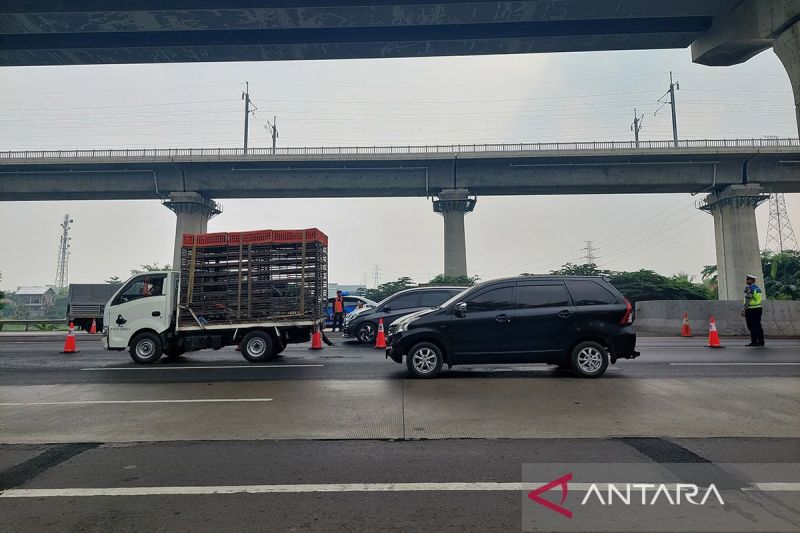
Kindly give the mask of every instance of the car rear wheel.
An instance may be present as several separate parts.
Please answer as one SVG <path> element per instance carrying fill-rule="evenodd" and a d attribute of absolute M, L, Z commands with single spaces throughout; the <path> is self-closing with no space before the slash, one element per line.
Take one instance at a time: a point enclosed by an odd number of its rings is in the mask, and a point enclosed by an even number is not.
<path fill-rule="evenodd" d="M 130 347 L 130 353 L 131 357 L 136 363 L 143 364 L 151 364 L 157 362 L 162 355 L 163 346 L 160 337 L 154 333 L 150 332 L 144 332 L 137 335 L 131 340 Z"/>
<path fill-rule="evenodd" d="M 602 376 L 605 372 L 609 363 L 609 357 L 608 352 L 604 346 L 594 341 L 588 341 L 579 344 L 573 349 L 571 357 L 571 367 L 574 374 L 579 377 L 588 378 L 594 378 Z"/>
<path fill-rule="evenodd" d="M 377 326 L 372 322 L 364 322 L 358 326 L 356 333 L 356 337 L 358 342 L 365 344 L 373 344 L 375 341 L 377 333 Z"/>
<path fill-rule="evenodd" d="M 443 365 L 443 356 L 442 351 L 437 345 L 427 342 L 422 342 L 412 347 L 409 351 L 406 357 L 407 368 L 412 375 L 417 378 L 435 378 L 440 372 Z"/>
<path fill-rule="evenodd" d="M 260 331 L 252 331 L 243 338 L 240 346 L 241 352 L 244 358 L 251 362 L 261 362 L 266 361 L 272 358 L 274 354 L 274 344 L 271 336 L 264 332 Z"/>

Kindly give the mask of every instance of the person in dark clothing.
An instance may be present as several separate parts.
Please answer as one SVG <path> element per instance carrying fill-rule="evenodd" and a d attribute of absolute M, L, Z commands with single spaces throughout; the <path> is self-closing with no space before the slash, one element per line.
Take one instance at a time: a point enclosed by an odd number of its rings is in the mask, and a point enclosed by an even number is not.
<path fill-rule="evenodd" d="M 755 284 L 756 276 L 752 275 L 747 275 L 746 280 L 746 285 L 744 289 L 744 306 L 741 315 L 745 317 L 746 323 L 751 336 L 751 342 L 745 346 L 765 346 L 764 333 L 761 323 L 763 300 L 763 293 L 760 287 Z"/>

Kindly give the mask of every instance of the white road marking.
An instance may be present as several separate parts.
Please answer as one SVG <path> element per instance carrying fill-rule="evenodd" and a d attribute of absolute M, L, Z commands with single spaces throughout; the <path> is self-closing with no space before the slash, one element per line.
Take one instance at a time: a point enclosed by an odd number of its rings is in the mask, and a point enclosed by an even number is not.
<path fill-rule="evenodd" d="M 281 365 L 226 365 L 204 366 L 153 366 L 131 367 L 96 367 L 82 368 L 81 371 L 95 371 L 112 370 L 117 371 L 122 370 L 131 371 L 154 370 L 184 370 L 207 369 L 228 369 L 232 368 L 241 369 L 287 368 L 296 368 L 323 367 L 323 364 L 283 364 Z"/>
<path fill-rule="evenodd" d="M 10 489 L 0 493 L 0 498 L 84 497 L 129 496 L 181 495 L 239 494 L 337 492 L 375 492 L 466 491 L 516 491 L 533 490 L 547 483 L 483 482 L 461 483 L 430 483 L 358 483 L 324 484 L 258 485 L 228 486 L 173 486 L 149 487 L 74 488 L 48 489 Z M 755 483 L 750 486 L 739 489 L 750 491 L 800 491 L 800 483 Z M 588 491 L 592 484 L 588 483 L 569 483 L 569 489 L 576 491 Z M 598 483 L 598 489 L 602 487 L 606 484 Z M 552 488 L 560 490 L 560 486 Z"/>
<path fill-rule="evenodd" d="M 800 362 L 674 362 L 669 365 L 678 366 L 796 366 L 800 365 Z"/>
<path fill-rule="evenodd" d="M 131 403 L 138 404 L 188 403 L 214 403 L 237 402 L 268 402 L 273 400 L 270 398 L 238 398 L 224 399 L 214 398 L 212 399 L 165 399 L 143 400 L 91 400 L 69 401 L 35 402 L 16 402 L 0 403 L 2 407 L 21 406 L 64 405 L 110 404 L 127 404 Z"/>

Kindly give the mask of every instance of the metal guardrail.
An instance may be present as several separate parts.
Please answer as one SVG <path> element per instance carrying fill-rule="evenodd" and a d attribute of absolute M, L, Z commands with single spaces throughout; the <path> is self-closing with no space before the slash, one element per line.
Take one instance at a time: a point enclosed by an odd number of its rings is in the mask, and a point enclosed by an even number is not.
<path fill-rule="evenodd" d="M 767 139 L 724 139 L 680 140 L 676 147 L 673 141 L 640 141 L 638 147 L 634 141 L 612 141 L 494 144 L 411 145 L 403 146 L 370 146 L 308 147 L 263 148 L 194 148 L 142 149 L 68 150 L 10 151 L 0 152 L 0 160 L 85 159 L 101 158 L 134 159 L 144 159 L 186 157 L 219 158 L 243 157 L 262 158 L 266 156 L 325 156 L 354 155 L 377 156 L 513 152 L 547 152 L 605 150 L 691 149 L 706 148 L 755 148 L 800 147 L 800 140 L 795 138 Z"/>
<path fill-rule="evenodd" d="M 0 321 L 0 331 L 2 331 L 5 325 L 25 325 L 25 331 L 29 331 L 31 326 L 35 326 L 40 324 L 51 325 L 67 325 L 66 319 L 5 319 Z"/>

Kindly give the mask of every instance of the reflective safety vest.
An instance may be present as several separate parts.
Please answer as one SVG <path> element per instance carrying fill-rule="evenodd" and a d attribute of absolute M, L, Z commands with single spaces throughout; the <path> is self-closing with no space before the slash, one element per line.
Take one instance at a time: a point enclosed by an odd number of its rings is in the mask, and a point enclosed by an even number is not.
<path fill-rule="evenodd" d="M 341 298 L 336 298 L 334 304 L 334 312 L 337 313 L 343 313 L 344 311 L 343 299 Z"/>
<path fill-rule="evenodd" d="M 744 305 L 746 309 L 761 308 L 763 299 L 762 294 L 763 294 L 761 288 L 755 284 L 751 284 L 753 285 L 746 286 L 744 290 Z"/>

